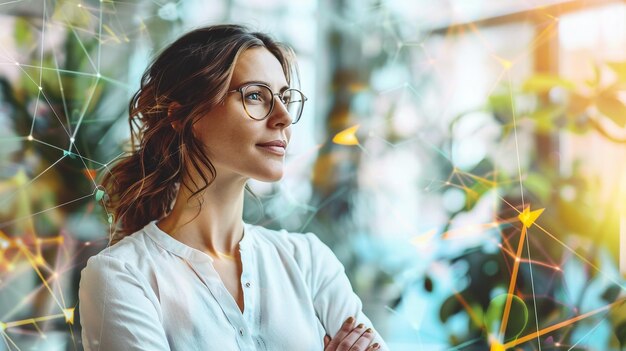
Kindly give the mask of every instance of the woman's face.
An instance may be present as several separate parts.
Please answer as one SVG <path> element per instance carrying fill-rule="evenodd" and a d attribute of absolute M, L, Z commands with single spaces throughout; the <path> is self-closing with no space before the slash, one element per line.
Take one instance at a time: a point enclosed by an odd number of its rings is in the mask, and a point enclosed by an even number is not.
<path fill-rule="evenodd" d="M 224 103 L 217 106 L 199 120 L 194 126 L 194 134 L 204 143 L 209 158 L 215 167 L 220 179 L 252 178 L 262 181 L 278 181 L 283 175 L 284 158 L 279 147 L 269 148 L 258 145 L 274 141 L 282 141 L 288 144 L 291 136 L 291 117 L 284 106 L 276 96 L 273 111 L 265 120 L 260 121 L 250 118 L 245 111 L 239 91 L 227 94 Z M 256 47 L 244 51 L 236 62 L 229 90 L 236 89 L 250 82 L 265 83 L 275 94 L 288 88 L 288 84 L 280 63 L 276 57 L 263 47 Z"/>

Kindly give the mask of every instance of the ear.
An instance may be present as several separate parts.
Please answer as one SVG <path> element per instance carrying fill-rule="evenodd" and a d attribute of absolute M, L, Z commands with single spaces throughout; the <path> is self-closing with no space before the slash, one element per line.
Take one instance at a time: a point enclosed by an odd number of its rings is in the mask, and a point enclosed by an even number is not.
<path fill-rule="evenodd" d="M 168 106 L 168 111 L 167 115 L 168 119 L 172 117 L 172 115 L 177 109 L 181 107 L 181 106 L 178 102 L 174 101 Z M 173 129 L 177 131 L 179 131 L 181 127 L 181 124 L 179 120 L 175 120 L 170 123 Z"/>

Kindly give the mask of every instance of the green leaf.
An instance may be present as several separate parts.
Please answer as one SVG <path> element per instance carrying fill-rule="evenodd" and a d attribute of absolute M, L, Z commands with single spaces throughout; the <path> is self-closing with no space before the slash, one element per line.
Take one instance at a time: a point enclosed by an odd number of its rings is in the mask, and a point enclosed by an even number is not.
<path fill-rule="evenodd" d="M 22 17 L 15 17 L 15 25 L 14 34 L 15 40 L 18 45 L 24 46 L 33 43 L 33 36 L 30 27 L 29 23 Z"/>
<path fill-rule="evenodd" d="M 549 106 L 537 109 L 528 116 L 534 120 L 537 132 L 542 133 L 547 133 L 551 132 L 555 129 L 554 124 L 554 120 L 558 117 L 563 113 L 563 107 L 555 105 L 549 105 Z"/>
<path fill-rule="evenodd" d="M 496 183 L 488 180 L 478 180 L 470 187 L 464 187 L 463 190 L 465 190 L 466 196 L 466 202 L 465 209 L 468 211 L 472 209 L 482 197 L 484 194 L 496 186 Z"/>
<path fill-rule="evenodd" d="M 574 82 L 558 76 L 557 75 L 541 74 L 537 74 L 529 78 L 524 82 L 522 87 L 522 91 L 526 92 L 539 93 L 545 93 L 555 87 L 561 87 L 567 90 L 573 90 L 576 86 Z"/>
<path fill-rule="evenodd" d="M 626 105 L 613 94 L 602 94 L 597 97 L 596 101 L 596 105 L 599 111 L 604 115 L 608 117 L 616 124 L 621 127 L 626 127 Z"/>
<path fill-rule="evenodd" d="M 507 327 L 504 334 L 505 334 L 504 340 L 509 341 L 517 338 L 524 330 L 528 322 L 528 318 L 529 314 L 528 309 L 524 301 L 520 298 L 514 295 L 511 295 L 510 313 L 507 317 L 508 321 Z M 485 326 L 490 334 L 495 335 L 499 334 L 500 325 L 501 325 L 508 294 L 503 294 L 494 298 L 490 303 L 484 317 Z"/>
<path fill-rule="evenodd" d="M 530 172 L 527 176 L 523 183 L 525 188 L 526 188 L 534 194 L 540 199 L 542 203 L 547 203 L 550 197 L 553 185 L 548 177 L 540 173 L 534 172 Z"/>
<path fill-rule="evenodd" d="M 494 94 L 489 96 L 487 105 L 488 109 L 495 111 L 502 112 L 507 114 L 511 114 L 512 108 L 511 100 L 511 96 L 509 92 L 505 92 L 501 93 Z"/>

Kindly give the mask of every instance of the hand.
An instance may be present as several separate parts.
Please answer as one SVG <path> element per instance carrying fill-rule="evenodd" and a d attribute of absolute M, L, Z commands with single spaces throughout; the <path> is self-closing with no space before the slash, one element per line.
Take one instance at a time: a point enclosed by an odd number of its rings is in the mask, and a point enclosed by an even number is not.
<path fill-rule="evenodd" d="M 355 319 L 350 316 L 344 323 L 334 338 L 330 338 L 327 334 L 324 338 L 324 351 L 374 351 L 379 349 L 379 344 L 377 343 L 370 345 L 374 337 L 374 334 L 370 328 L 365 328 L 362 323 L 355 327 L 354 325 Z"/>

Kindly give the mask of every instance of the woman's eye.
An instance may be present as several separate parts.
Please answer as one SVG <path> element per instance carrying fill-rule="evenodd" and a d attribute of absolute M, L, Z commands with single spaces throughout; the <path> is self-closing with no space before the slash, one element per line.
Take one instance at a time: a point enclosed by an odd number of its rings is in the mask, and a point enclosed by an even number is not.
<path fill-rule="evenodd" d="M 246 99 L 257 101 L 262 101 L 262 94 L 258 92 L 251 92 L 253 93 L 249 93 L 246 95 Z"/>

